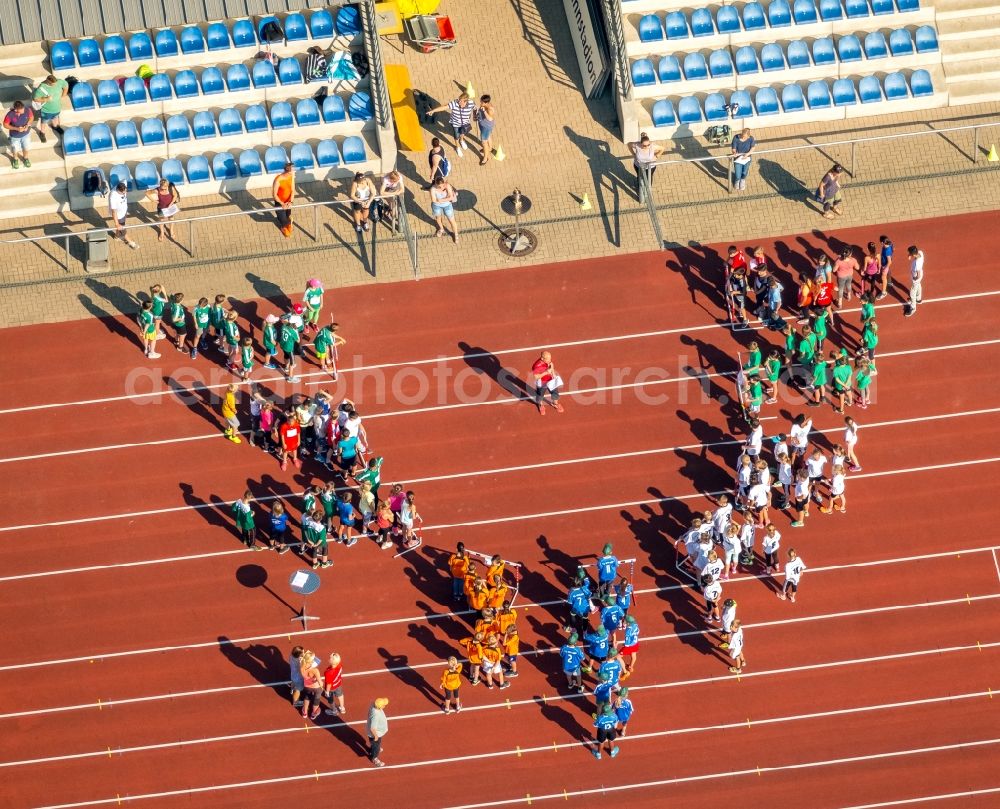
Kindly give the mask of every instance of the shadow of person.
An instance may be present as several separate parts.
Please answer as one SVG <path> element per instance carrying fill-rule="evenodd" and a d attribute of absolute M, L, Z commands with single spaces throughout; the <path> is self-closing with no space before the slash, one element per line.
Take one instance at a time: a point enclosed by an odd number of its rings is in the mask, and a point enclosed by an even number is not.
<path fill-rule="evenodd" d="M 416 670 L 410 667 L 408 663 L 408 656 L 390 653 L 385 647 L 380 647 L 376 650 L 384 660 L 386 669 L 404 684 L 409 687 L 415 689 L 433 704 L 437 705 L 441 703 L 442 695 L 428 683 L 426 679 Z"/>
<path fill-rule="evenodd" d="M 128 317 L 133 318 L 137 315 L 140 309 L 142 300 L 148 299 L 148 295 L 141 299 L 119 286 L 112 286 L 93 278 L 87 278 L 83 284 L 96 295 L 108 302 L 119 313 Z"/>
<path fill-rule="evenodd" d="M 210 502 L 203 499 L 194 494 L 193 485 L 182 482 L 179 485 L 185 505 L 193 509 L 212 526 L 228 528 L 235 536 L 240 537 L 231 518 L 231 508 L 215 495 L 210 495 Z"/>
<path fill-rule="evenodd" d="M 437 637 L 431 629 L 426 624 L 409 623 L 407 634 L 420 644 L 423 649 L 433 656 L 445 660 L 456 653 L 454 646 Z"/>
<path fill-rule="evenodd" d="M 548 700 L 542 701 L 539 697 L 535 697 L 536 701 L 541 702 L 540 711 L 543 717 L 550 722 L 555 724 L 574 740 L 582 742 L 590 742 L 592 737 L 588 727 L 580 722 L 578 718 L 560 705 Z M 570 695 L 565 699 L 572 700 L 572 704 L 588 717 L 594 710 L 594 704 L 585 695 Z"/>
<path fill-rule="evenodd" d="M 588 137 L 578 133 L 568 126 L 564 126 L 563 130 L 570 142 L 578 148 L 587 161 L 591 174 L 595 197 L 604 227 L 607 240 L 618 248 L 621 242 L 620 210 L 622 197 L 639 202 L 635 176 L 627 170 L 620 159 L 611 153 L 609 144 L 603 140 Z M 610 194 L 610 207 L 605 195 Z"/>
<path fill-rule="evenodd" d="M 92 316 L 99 320 L 108 331 L 143 349 L 143 342 L 136 330 L 130 328 L 117 317 L 108 312 L 94 302 L 90 296 L 80 293 L 77 297 L 81 304 L 88 312 Z"/>
<path fill-rule="evenodd" d="M 807 187 L 805 183 L 786 169 L 778 162 L 762 156 L 757 159 L 758 170 L 761 178 L 767 186 L 782 197 L 791 201 L 808 203 L 812 195 L 812 191 Z"/>
<path fill-rule="evenodd" d="M 579 559 L 554 546 L 546 535 L 539 535 L 535 541 L 545 557 L 542 564 L 552 570 L 557 581 L 561 586 L 567 589 L 572 586 L 574 576 L 580 563 Z"/>
<path fill-rule="evenodd" d="M 247 672 L 260 684 L 267 687 L 284 699 L 290 699 L 290 693 L 286 693 L 289 687 L 288 681 L 289 675 L 288 663 L 280 649 L 273 645 L 251 643 L 244 647 L 233 642 L 226 636 L 218 636 L 219 651 L 235 666 Z"/>
<path fill-rule="evenodd" d="M 725 261 L 717 250 L 692 240 L 684 244 L 673 242 L 666 242 L 664 248 L 674 256 L 665 260 L 665 267 L 681 274 L 687 283 L 692 303 L 698 304 L 711 316 L 719 319 L 726 304 L 724 292 L 725 276 Z M 717 311 L 711 311 L 698 301 L 698 293 L 718 307 Z"/>
<path fill-rule="evenodd" d="M 517 376 L 515 372 L 503 366 L 497 356 L 483 347 L 471 345 L 464 341 L 459 341 L 457 345 L 462 352 L 465 363 L 478 374 L 484 374 L 491 379 L 505 392 L 518 399 L 530 399 L 531 393 L 526 382 Z"/>
<path fill-rule="evenodd" d="M 710 151 L 697 136 L 677 138 L 673 141 L 676 154 L 684 160 L 699 160 L 691 165 L 695 166 L 722 188 L 728 190 L 728 176 L 730 169 L 730 161 L 728 156 L 730 152 L 729 144 L 725 144 L 726 149 L 717 154 Z"/>
<path fill-rule="evenodd" d="M 256 295 L 271 302 L 282 311 L 287 311 L 292 307 L 292 302 L 288 295 L 276 284 L 261 277 L 251 272 L 247 272 L 244 277 L 251 283 Z"/>

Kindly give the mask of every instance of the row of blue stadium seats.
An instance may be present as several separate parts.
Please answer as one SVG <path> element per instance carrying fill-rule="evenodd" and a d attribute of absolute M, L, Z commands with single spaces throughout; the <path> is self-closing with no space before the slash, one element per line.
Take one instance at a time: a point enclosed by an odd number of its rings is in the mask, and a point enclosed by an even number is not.
<path fill-rule="evenodd" d="M 324 101 L 321 109 L 314 99 L 299 100 L 294 110 L 289 102 L 279 102 L 271 105 L 270 117 L 262 104 L 248 107 L 243 116 L 235 107 L 220 110 L 217 117 L 210 111 L 197 112 L 190 121 L 183 113 L 168 117 L 165 123 L 159 118 L 143 119 L 138 127 L 130 120 L 115 123 L 113 135 L 110 124 L 94 123 L 86 132 L 82 126 L 67 127 L 62 138 L 64 154 L 68 156 L 120 149 L 159 145 L 167 142 L 174 143 L 223 136 L 231 136 L 291 128 L 296 125 L 302 127 L 347 121 L 343 100 L 336 96 L 328 96 Z"/>
<path fill-rule="evenodd" d="M 806 40 L 795 40 L 784 45 L 773 43 L 765 44 L 758 50 L 748 45 L 735 50 L 735 61 L 728 48 L 711 52 L 707 59 L 699 52 L 686 54 L 681 62 L 676 55 L 667 55 L 660 58 L 655 69 L 651 59 L 645 58 L 634 61 L 631 66 L 632 82 L 639 87 L 668 82 L 726 78 L 735 74 L 750 75 L 761 71 L 768 72 L 828 65 L 861 61 L 863 57 L 870 60 L 911 55 L 915 53 L 930 53 L 938 51 L 937 37 L 932 26 L 926 25 L 917 29 L 913 37 L 907 29 L 898 29 L 890 32 L 888 43 L 882 32 L 873 32 L 865 35 L 863 51 L 861 40 L 854 34 L 839 37 L 835 47 L 833 39 L 828 37 L 814 40 L 811 53 Z"/>
<path fill-rule="evenodd" d="M 70 95 L 74 110 L 89 110 L 98 107 L 112 107 L 127 104 L 167 101 L 175 97 L 179 99 L 247 90 L 252 86 L 256 89 L 276 88 L 279 83 L 285 87 L 303 83 L 303 75 L 298 60 L 291 57 L 279 60 L 277 71 L 269 61 L 256 61 L 251 72 L 244 64 L 236 64 L 227 68 L 225 78 L 219 67 L 207 67 L 199 75 L 193 70 L 182 70 L 172 77 L 165 73 L 156 73 L 147 81 L 135 76 L 126 78 L 121 84 L 115 80 L 102 80 L 97 83 L 96 95 L 91 83 L 82 81 L 75 84 Z M 349 57 L 337 60 L 346 67 L 351 64 Z M 358 74 L 351 65 L 351 77 L 356 78 Z"/>
<path fill-rule="evenodd" d="M 797 25 L 837 21 L 846 18 L 854 19 L 875 15 L 884 15 L 919 10 L 919 0 L 894 0 L 874 0 L 846 0 L 842 6 L 840 0 L 821 0 L 818 12 L 814 0 L 793 0 L 792 7 L 787 0 L 771 0 L 766 9 L 755 0 L 742 6 L 742 21 L 737 6 L 725 5 L 718 9 L 714 18 L 708 7 L 693 10 L 689 17 L 684 11 L 670 11 L 663 20 L 657 14 L 646 14 L 640 18 L 637 26 L 640 42 L 651 42 L 709 36 L 717 34 L 730 34 L 791 26 L 793 22 Z"/>
<path fill-rule="evenodd" d="M 265 41 L 260 32 L 267 23 L 277 19 L 273 16 L 260 19 L 256 26 L 249 18 L 233 21 L 231 29 L 223 22 L 210 23 L 204 32 L 198 26 L 190 26 L 181 30 L 180 37 L 171 29 L 161 29 L 151 38 L 148 32 L 140 32 L 130 35 L 127 44 L 123 36 L 117 34 L 109 36 L 100 43 L 94 38 L 81 39 L 75 47 L 68 41 L 53 42 L 50 49 L 51 67 L 55 71 L 122 63 L 128 60 L 143 61 L 153 58 L 154 52 L 160 58 L 221 51 L 233 48 L 255 47 Z M 350 5 L 338 10 L 336 18 L 324 8 L 312 12 L 308 24 L 301 13 L 287 15 L 283 22 L 285 40 L 289 42 L 331 38 L 336 35 L 353 36 L 361 32 L 358 10 Z"/>
<path fill-rule="evenodd" d="M 814 81 L 807 86 L 805 94 L 797 83 L 780 87 L 780 107 L 777 91 L 769 86 L 756 90 L 752 105 L 749 92 L 742 89 L 730 94 L 729 103 L 739 105 L 734 117 L 738 118 L 798 112 L 818 110 L 855 105 L 859 100 L 863 104 L 931 96 L 934 91 L 930 75 L 925 69 L 913 71 L 909 84 L 901 71 L 887 75 L 882 82 L 875 76 L 863 76 L 859 82 L 846 78 L 834 80 L 832 92 L 826 81 Z M 712 93 L 705 98 L 704 108 L 697 97 L 691 96 L 680 98 L 676 111 L 670 99 L 662 99 L 655 102 L 652 109 L 653 126 L 668 126 L 727 120 L 729 116 L 725 97 L 720 93 Z"/>

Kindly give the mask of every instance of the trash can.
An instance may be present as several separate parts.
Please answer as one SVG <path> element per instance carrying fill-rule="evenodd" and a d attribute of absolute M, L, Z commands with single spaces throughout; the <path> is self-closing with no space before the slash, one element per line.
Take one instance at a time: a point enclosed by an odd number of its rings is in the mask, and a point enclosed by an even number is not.
<path fill-rule="evenodd" d="M 87 252 L 85 268 L 88 273 L 105 272 L 110 269 L 109 254 L 109 235 L 107 230 L 95 230 L 87 232 L 86 243 Z"/>

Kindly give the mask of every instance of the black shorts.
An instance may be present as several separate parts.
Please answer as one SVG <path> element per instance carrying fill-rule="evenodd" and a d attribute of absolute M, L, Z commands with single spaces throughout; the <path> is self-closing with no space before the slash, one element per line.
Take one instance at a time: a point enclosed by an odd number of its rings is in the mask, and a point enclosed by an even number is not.
<path fill-rule="evenodd" d="M 793 593 L 797 593 L 797 588 L 798 586 L 796 582 L 786 581 L 784 585 L 784 590 L 789 591 Z"/>
<path fill-rule="evenodd" d="M 617 736 L 617 732 L 615 728 L 597 728 L 597 740 L 599 744 L 616 741 Z"/>
<path fill-rule="evenodd" d="M 444 689 L 445 699 L 448 700 L 457 700 L 459 697 L 459 689 Z"/>
<path fill-rule="evenodd" d="M 290 351 L 283 349 L 284 359 L 286 364 L 293 362 L 297 352 L 294 348 Z"/>
<path fill-rule="evenodd" d="M 353 201 L 352 202 L 352 210 L 356 212 L 368 211 L 370 208 L 370 204 L 365 204 Z"/>
<path fill-rule="evenodd" d="M 186 324 L 173 324 L 176 334 L 181 335 L 186 334 L 187 330 Z"/>
<path fill-rule="evenodd" d="M 809 502 L 809 498 L 808 497 L 804 498 L 796 498 L 794 501 L 795 508 L 800 511 L 805 509 Z"/>

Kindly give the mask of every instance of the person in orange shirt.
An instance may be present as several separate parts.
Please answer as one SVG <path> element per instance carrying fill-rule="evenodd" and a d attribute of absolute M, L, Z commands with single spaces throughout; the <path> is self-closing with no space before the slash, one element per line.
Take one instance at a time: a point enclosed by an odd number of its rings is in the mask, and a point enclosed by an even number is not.
<path fill-rule="evenodd" d="M 492 582 L 496 576 L 502 581 L 505 570 L 505 563 L 503 559 L 499 554 L 492 555 L 486 575 L 486 580 Z"/>
<path fill-rule="evenodd" d="M 500 609 L 503 605 L 509 592 L 509 588 L 503 581 L 501 576 L 495 575 L 488 579 L 492 586 L 489 589 L 488 602 L 489 606 L 495 609 Z"/>
<path fill-rule="evenodd" d="M 453 705 L 456 713 L 461 711 L 461 704 L 459 696 L 459 690 L 461 683 L 461 666 L 455 656 L 448 658 L 448 665 L 441 677 L 441 687 L 444 693 L 443 709 L 445 714 L 451 714 Z"/>
<path fill-rule="evenodd" d="M 469 596 L 469 607 L 477 612 L 482 610 L 486 606 L 489 593 L 485 580 L 481 578 L 476 578 L 472 591 Z"/>
<path fill-rule="evenodd" d="M 516 622 L 517 612 L 511 605 L 511 601 L 505 601 L 500 611 L 496 617 L 499 633 L 506 633 L 507 629 Z"/>
<path fill-rule="evenodd" d="M 479 578 L 476 563 L 470 560 L 464 577 L 463 590 L 467 600 L 471 606 L 472 591 L 476 581 Z"/>
<path fill-rule="evenodd" d="M 480 680 L 480 673 L 482 661 L 482 645 L 484 638 L 483 634 L 477 632 L 474 636 L 466 638 L 458 642 L 465 648 L 469 664 L 469 677 L 471 685 L 475 686 L 479 684 Z"/>
<path fill-rule="evenodd" d="M 452 579 L 452 596 L 454 601 L 459 601 L 463 594 L 466 575 L 469 569 L 470 561 L 469 556 L 465 549 L 464 543 L 460 542 L 457 545 L 456 552 L 451 555 L 448 560 L 448 564 Z"/>
<path fill-rule="evenodd" d="M 481 617 L 476 621 L 475 628 L 475 632 L 482 633 L 485 637 L 498 631 L 498 627 L 494 610 L 489 607 L 482 608 Z"/>
<path fill-rule="evenodd" d="M 487 688 L 492 689 L 495 676 L 501 690 L 510 687 L 510 682 L 505 680 L 501 663 L 503 651 L 497 636 L 493 634 L 487 638 L 486 644 L 482 648 L 482 661 L 481 666 L 486 682 Z"/>
<path fill-rule="evenodd" d="M 517 662 L 519 651 L 519 637 L 516 627 L 512 623 L 506 630 L 503 635 L 503 648 L 505 657 L 505 661 L 508 669 L 507 677 L 513 678 L 518 676 L 517 667 Z"/>

